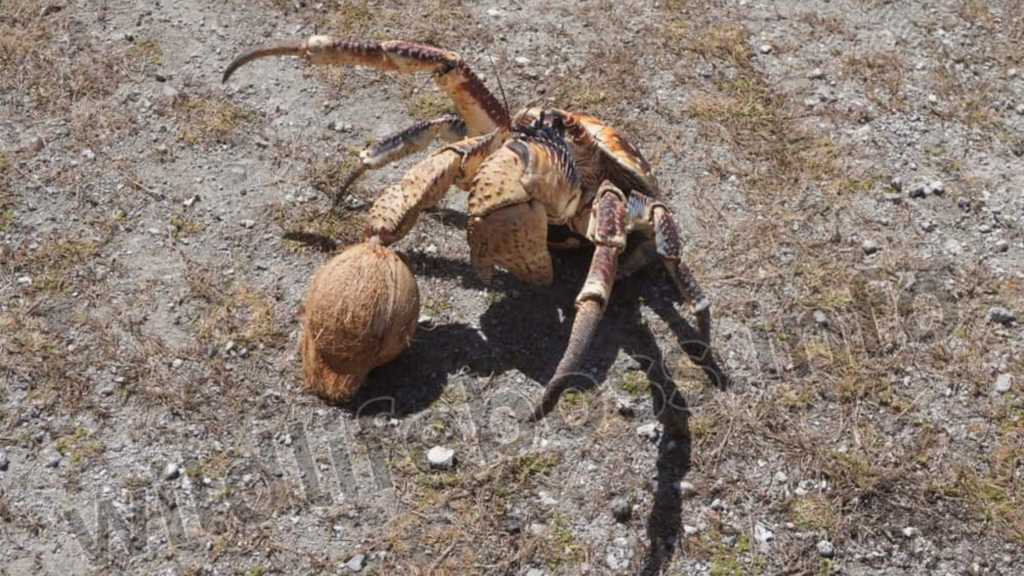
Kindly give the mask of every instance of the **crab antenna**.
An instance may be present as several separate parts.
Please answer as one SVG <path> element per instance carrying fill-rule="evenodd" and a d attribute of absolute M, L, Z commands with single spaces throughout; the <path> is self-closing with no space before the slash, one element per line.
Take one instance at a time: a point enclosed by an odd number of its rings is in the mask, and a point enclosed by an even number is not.
<path fill-rule="evenodd" d="M 499 71 L 498 70 L 493 56 L 490 56 L 491 63 L 494 70 L 496 80 L 502 97 L 503 103 L 505 110 L 510 112 L 510 110 L 508 102 Z"/>

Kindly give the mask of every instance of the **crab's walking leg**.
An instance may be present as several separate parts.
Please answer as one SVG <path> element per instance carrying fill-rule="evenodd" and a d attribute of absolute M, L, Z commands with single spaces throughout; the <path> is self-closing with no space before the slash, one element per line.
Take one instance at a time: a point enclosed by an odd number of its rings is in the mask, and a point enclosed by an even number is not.
<path fill-rule="evenodd" d="M 335 193 L 334 204 L 339 204 L 342 198 L 352 184 L 367 171 L 378 169 L 425 149 L 437 138 L 452 143 L 466 139 L 466 127 L 461 118 L 453 115 L 447 115 L 437 119 L 419 122 L 405 129 L 374 142 L 359 154 L 359 163 L 346 177 L 339 190 Z"/>
<path fill-rule="evenodd" d="M 569 382 L 567 376 L 579 370 L 580 366 L 609 300 L 616 273 L 619 255 L 626 246 L 627 203 L 622 192 L 606 180 L 599 189 L 592 213 L 588 233 L 596 247 L 586 282 L 576 300 L 577 311 L 568 346 L 552 378 L 546 386 L 541 403 L 535 408 L 533 417 L 539 420 L 555 408 L 562 393 L 567 389 Z"/>
<path fill-rule="evenodd" d="M 631 228 L 641 229 L 654 236 L 657 252 L 684 300 L 690 304 L 692 312 L 697 319 L 699 333 L 705 345 L 710 345 L 711 327 L 711 318 L 710 303 L 686 264 L 681 259 L 681 246 L 678 229 L 670 211 L 665 205 L 637 192 L 632 192 L 629 209 L 631 224 Z"/>
<path fill-rule="evenodd" d="M 425 45 L 402 41 L 352 41 L 324 35 L 315 35 L 306 39 L 281 42 L 257 47 L 244 53 L 231 62 L 224 72 L 223 81 L 227 81 L 238 68 L 257 59 L 278 56 L 293 56 L 302 58 L 314 64 L 328 64 L 362 66 L 403 73 L 432 72 L 436 83 L 454 102 L 471 136 L 483 135 L 497 128 L 508 128 L 510 123 L 507 111 L 458 54 Z"/>
<path fill-rule="evenodd" d="M 386 189 L 378 198 L 370 210 L 363 235 L 364 240 L 389 245 L 403 238 L 416 222 L 421 211 L 437 204 L 454 183 L 465 190 L 480 164 L 501 142 L 496 131 L 488 135 L 467 139 L 439 150 L 409 170 L 399 182 Z"/>

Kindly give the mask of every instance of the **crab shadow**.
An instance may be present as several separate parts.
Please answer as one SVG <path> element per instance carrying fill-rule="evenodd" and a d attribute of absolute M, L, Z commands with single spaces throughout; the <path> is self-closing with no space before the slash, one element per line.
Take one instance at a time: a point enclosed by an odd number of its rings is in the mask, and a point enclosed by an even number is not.
<path fill-rule="evenodd" d="M 425 410 L 441 395 L 453 375 L 468 372 L 475 375 L 497 375 L 516 370 L 535 382 L 546 383 L 553 375 L 568 342 L 575 313 L 575 298 L 586 277 L 592 250 L 554 252 L 556 279 L 550 287 L 527 286 L 505 275 L 497 275 L 490 291 L 494 300 L 479 320 L 479 327 L 469 324 L 450 324 L 418 329 L 410 348 L 395 361 L 371 373 L 373 394 L 363 394 L 355 401 L 368 409 L 358 411 L 359 417 L 380 413 L 384 409 L 372 406 L 373 401 L 387 396 L 386 412 L 399 417 Z M 585 370 L 570 387 L 585 390 L 606 382 L 621 352 L 631 360 L 627 369 L 644 371 L 650 379 L 651 408 L 665 431 L 659 440 L 654 501 L 645 526 L 650 548 L 641 556 L 640 574 L 659 574 L 673 557 L 682 528 L 682 497 L 678 485 L 691 468 L 690 406 L 673 381 L 654 330 L 641 314 L 644 305 L 661 318 L 679 345 L 673 352 L 682 354 L 703 371 L 710 385 L 722 390 L 731 383 L 712 352 L 700 339 L 693 325 L 676 310 L 670 277 L 659 267 L 651 267 L 616 283 L 611 301 L 587 355 Z M 469 263 L 412 253 L 408 258 L 417 276 L 459 278 L 468 286 L 482 288 Z M 539 386 L 523 383 L 537 389 L 523 393 L 540 396 Z M 466 383 L 470 387 L 481 378 L 469 378 Z"/>

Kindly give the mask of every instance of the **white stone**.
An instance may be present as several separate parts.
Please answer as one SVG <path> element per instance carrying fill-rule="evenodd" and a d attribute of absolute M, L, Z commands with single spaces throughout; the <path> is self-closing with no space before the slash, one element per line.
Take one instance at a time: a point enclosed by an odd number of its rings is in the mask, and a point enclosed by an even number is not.
<path fill-rule="evenodd" d="M 427 458 L 429 463 L 432 468 L 444 470 L 452 468 L 454 464 L 454 458 L 455 454 L 454 450 L 446 447 L 438 446 L 434 446 L 427 452 Z"/>

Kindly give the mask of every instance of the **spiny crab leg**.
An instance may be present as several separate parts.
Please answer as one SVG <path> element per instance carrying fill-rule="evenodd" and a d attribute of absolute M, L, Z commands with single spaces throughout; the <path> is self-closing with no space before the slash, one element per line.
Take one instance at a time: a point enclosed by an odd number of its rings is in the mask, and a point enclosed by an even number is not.
<path fill-rule="evenodd" d="M 499 128 L 508 128 L 510 123 L 508 112 L 458 54 L 433 47 L 405 41 L 352 41 L 324 35 L 317 35 L 301 40 L 290 40 L 256 47 L 240 55 L 229 64 L 223 75 L 223 82 L 228 81 L 237 69 L 250 62 L 267 57 L 288 56 L 299 57 L 313 64 L 325 64 L 363 66 L 403 73 L 432 72 L 437 84 L 454 102 L 466 124 L 470 137 L 485 134 Z"/>
<path fill-rule="evenodd" d="M 580 369 L 584 356 L 592 341 L 611 294 L 612 286 L 615 281 L 619 255 L 626 246 L 626 234 L 627 206 L 624 194 L 606 180 L 599 190 L 591 216 L 588 234 L 595 244 L 595 250 L 586 282 L 576 300 L 577 310 L 568 346 L 553 376 L 547 385 L 542 399 L 533 412 L 533 420 L 541 419 L 553 410 L 569 385 L 568 377 Z"/>

